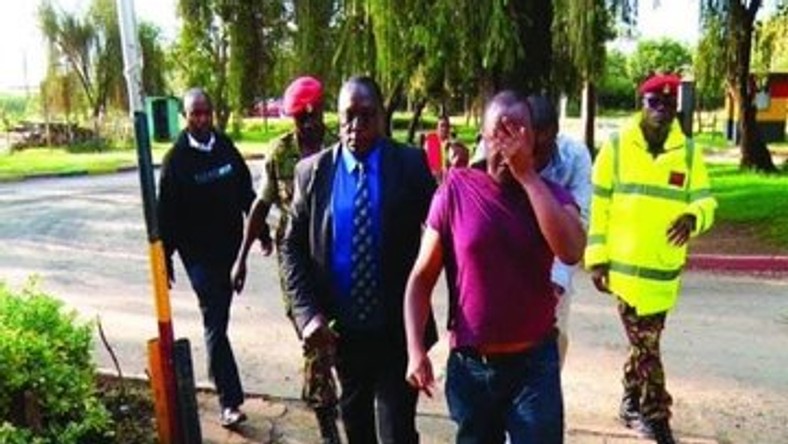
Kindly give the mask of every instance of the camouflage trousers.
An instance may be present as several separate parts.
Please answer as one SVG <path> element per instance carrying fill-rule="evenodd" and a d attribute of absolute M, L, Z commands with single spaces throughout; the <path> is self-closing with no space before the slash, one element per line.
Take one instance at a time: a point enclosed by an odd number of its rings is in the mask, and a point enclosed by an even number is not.
<path fill-rule="evenodd" d="M 312 409 L 329 408 L 334 408 L 337 404 L 337 389 L 335 379 L 332 370 L 335 360 L 335 353 L 321 348 L 313 347 L 311 348 L 304 345 L 304 363 L 303 374 L 304 378 L 302 392 L 302 400 L 308 404 Z"/>
<path fill-rule="evenodd" d="M 660 353 L 660 340 L 666 317 L 665 312 L 642 316 L 638 316 L 636 310 L 623 301 L 619 300 L 618 309 L 629 343 L 629 355 L 623 367 L 623 384 L 625 392 L 639 396 L 641 416 L 647 420 L 666 419 L 670 417 L 670 407 L 672 403 L 672 398 L 666 389 L 665 376 Z"/>
<path fill-rule="evenodd" d="M 308 347 L 304 343 L 303 350 L 303 375 L 302 400 L 313 409 L 327 408 L 332 409 L 337 406 L 337 389 L 332 370 L 335 360 L 335 353 L 315 347 Z M 281 248 L 279 248 L 279 236 L 277 236 L 277 253 L 279 261 L 279 277 L 282 290 L 282 296 L 287 316 L 295 327 L 295 321 L 292 314 L 292 304 L 285 290 L 285 281 L 281 265 Z"/>

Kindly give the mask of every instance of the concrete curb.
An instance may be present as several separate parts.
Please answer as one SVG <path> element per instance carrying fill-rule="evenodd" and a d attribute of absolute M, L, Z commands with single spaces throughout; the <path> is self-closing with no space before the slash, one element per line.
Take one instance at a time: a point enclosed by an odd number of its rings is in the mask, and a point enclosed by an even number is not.
<path fill-rule="evenodd" d="M 688 257 L 687 267 L 692 270 L 734 272 L 765 273 L 788 273 L 788 256 L 746 255 L 727 255 L 705 254 L 693 254 Z"/>

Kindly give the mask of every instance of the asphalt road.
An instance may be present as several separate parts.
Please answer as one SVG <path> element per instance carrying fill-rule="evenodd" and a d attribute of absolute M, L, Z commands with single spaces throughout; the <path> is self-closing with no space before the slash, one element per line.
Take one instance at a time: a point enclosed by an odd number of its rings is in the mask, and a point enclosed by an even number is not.
<path fill-rule="evenodd" d="M 0 185 L 0 279 L 15 287 L 23 284 L 32 274 L 38 276 L 40 287 L 65 301 L 89 321 L 99 316 L 125 373 L 142 374 L 146 366 L 145 341 L 157 334 L 146 242 L 136 172 L 107 176 L 27 181 Z M 682 435 L 713 438 L 721 442 L 788 443 L 788 282 L 783 280 L 687 273 L 681 302 L 669 318 L 663 344 L 663 354 L 668 376 L 668 386 L 674 397 L 674 426 Z M 625 342 L 612 300 L 593 291 L 585 274 L 579 274 L 572 308 L 570 354 L 563 374 L 568 427 L 616 428 L 614 417 L 620 392 L 620 369 L 625 353 Z M 250 258 L 250 274 L 245 292 L 237 298 L 233 306 L 231 334 L 246 390 L 288 397 L 298 397 L 300 349 L 290 325 L 283 315 L 274 260 L 253 252 Z M 200 381 L 206 378 L 199 312 L 184 271 L 178 268 L 176 285 L 171 294 L 176 336 L 191 339 L 195 372 Z M 442 392 L 435 399 L 421 404 L 423 412 L 446 415 Z M 438 317 L 444 319 L 446 294 L 442 282 L 434 297 Z M 95 357 L 100 367 L 112 367 L 108 354 L 97 341 Z M 440 369 L 446 354 L 445 339 L 434 351 L 436 367 Z M 252 171 L 259 171 L 259 164 L 252 163 Z"/>

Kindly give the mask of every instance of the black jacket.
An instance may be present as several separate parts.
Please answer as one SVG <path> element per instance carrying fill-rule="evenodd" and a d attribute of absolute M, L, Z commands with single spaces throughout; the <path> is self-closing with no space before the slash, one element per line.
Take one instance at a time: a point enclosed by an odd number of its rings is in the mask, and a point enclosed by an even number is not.
<path fill-rule="evenodd" d="M 233 263 L 242 239 L 244 217 L 255 197 L 249 170 L 244 160 L 230 139 L 219 132 L 215 132 L 215 143 L 211 152 L 201 152 L 189 146 L 185 130 L 179 136 L 173 147 L 165 156 L 162 164 L 159 187 L 158 214 L 160 231 L 167 258 L 176 250 L 186 264 L 198 262 L 229 265 Z"/>
<path fill-rule="evenodd" d="M 325 150 L 299 162 L 296 167 L 294 199 L 290 209 L 290 216 L 282 247 L 282 264 L 287 296 L 290 300 L 297 329 L 300 334 L 312 317 L 320 313 L 330 319 L 336 315 L 336 296 L 331 289 L 331 252 L 332 230 L 331 199 L 334 176 L 340 157 L 338 144 L 331 149 Z M 403 308 L 405 287 L 419 250 L 422 229 L 436 185 L 427 165 L 426 158 L 422 150 L 401 146 L 389 140 L 381 149 L 381 203 L 382 207 L 381 264 L 383 298 L 389 323 L 385 329 L 404 338 Z M 426 340 L 431 345 L 437 337 L 434 322 L 431 318 Z"/>

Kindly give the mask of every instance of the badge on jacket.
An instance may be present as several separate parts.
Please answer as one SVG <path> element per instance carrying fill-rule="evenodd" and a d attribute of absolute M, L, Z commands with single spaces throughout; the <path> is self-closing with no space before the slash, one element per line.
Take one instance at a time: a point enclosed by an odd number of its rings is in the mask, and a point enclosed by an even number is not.
<path fill-rule="evenodd" d="M 680 187 L 684 186 L 686 174 L 683 172 L 671 171 L 668 183 L 673 186 Z"/>

